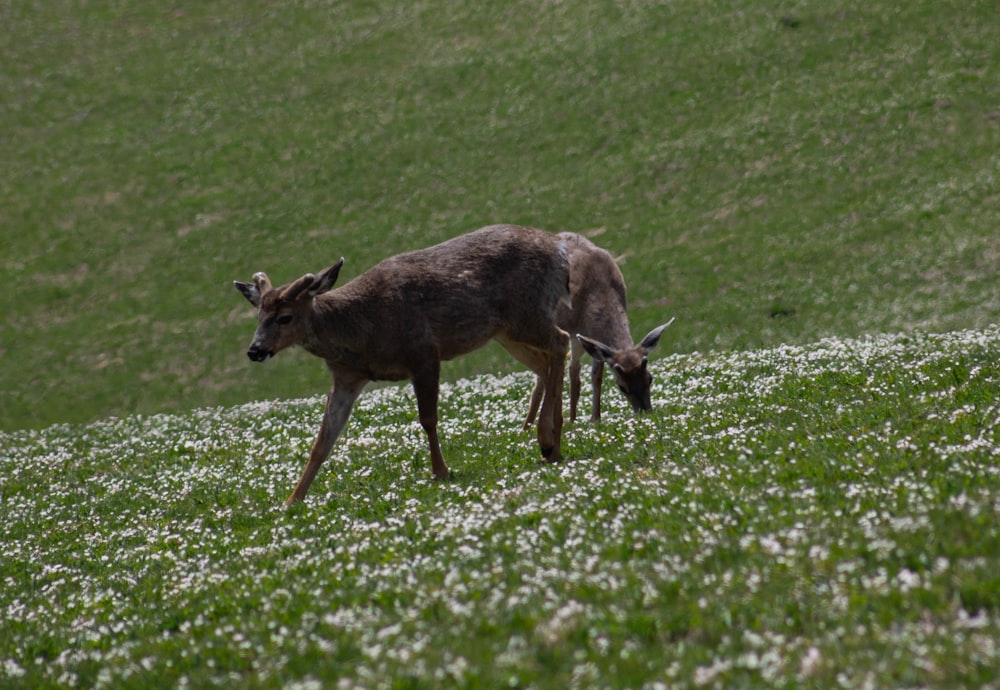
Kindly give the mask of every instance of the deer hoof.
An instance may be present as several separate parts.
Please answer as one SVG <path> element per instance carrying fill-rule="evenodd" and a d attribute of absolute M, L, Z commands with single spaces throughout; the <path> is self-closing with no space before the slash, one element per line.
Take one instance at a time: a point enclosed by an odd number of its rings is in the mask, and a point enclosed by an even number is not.
<path fill-rule="evenodd" d="M 561 455 L 555 451 L 555 447 L 541 447 L 542 458 L 542 462 L 547 463 L 553 463 L 557 462 L 561 459 Z"/>

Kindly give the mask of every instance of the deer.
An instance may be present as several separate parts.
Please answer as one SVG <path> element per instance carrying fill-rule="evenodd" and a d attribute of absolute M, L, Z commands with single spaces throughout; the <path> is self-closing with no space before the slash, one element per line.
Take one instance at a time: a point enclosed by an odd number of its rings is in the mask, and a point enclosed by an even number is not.
<path fill-rule="evenodd" d="M 570 421 L 575 423 L 580 392 L 581 359 L 585 351 L 592 359 L 591 373 L 592 389 L 591 422 L 599 422 L 601 418 L 601 394 L 604 365 L 609 364 L 619 389 L 636 412 L 648 412 L 652 410 L 650 393 L 652 377 L 648 370 L 648 354 L 659 342 L 663 330 L 673 322 L 673 318 L 652 330 L 637 344 L 632 343 L 626 309 L 626 286 L 621 271 L 612 255 L 578 233 L 564 232 L 556 236 L 567 248 L 570 265 L 570 304 L 557 304 L 556 321 L 559 327 L 576 335 L 572 338 L 569 369 L 570 381 Z M 524 425 L 525 430 L 533 424 L 544 389 L 543 381 L 536 379 Z"/>
<path fill-rule="evenodd" d="M 437 430 L 440 363 L 468 353 L 494 340 L 537 375 L 544 391 L 536 436 L 544 463 L 561 460 L 562 386 L 569 335 L 556 325 L 556 305 L 569 301 L 569 264 L 565 243 L 550 232 L 516 225 L 491 225 L 426 248 L 390 257 L 334 290 L 344 259 L 315 274 L 309 272 L 291 283 L 275 289 L 265 272 L 254 273 L 252 282 L 234 281 L 234 286 L 258 311 L 256 329 L 246 355 L 254 362 L 264 362 L 295 345 L 324 360 L 334 380 L 327 397 L 320 428 L 299 481 L 285 504 L 302 502 L 348 420 L 353 407 L 367 383 L 375 381 L 412 381 L 420 421 L 429 445 L 433 477 L 441 481 L 451 474 L 441 452 Z"/>

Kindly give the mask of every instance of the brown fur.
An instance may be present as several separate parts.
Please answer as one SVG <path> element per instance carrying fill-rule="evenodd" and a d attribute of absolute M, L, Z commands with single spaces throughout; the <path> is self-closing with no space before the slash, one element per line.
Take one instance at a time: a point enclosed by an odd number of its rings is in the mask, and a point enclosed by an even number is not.
<path fill-rule="evenodd" d="M 538 441 L 544 459 L 552 462 L 561 458 L 561 389 L 568 335 L 556 326 L 556 306 L 561 301 L 568 301 L 568 264 L 564 244 L 551 233 L 507 224 L 486 227 L 440 244 L 389 258 L 337 289 L 332 289 L 344 259 L 317 275 L 307 274 L 286 287 L 272 288 L 266 274 L 255 274 L 253 284 L 235 281 L 236 288 L 259 309 L 257 330 L 247 355 L 260 362 L 295 344 L 325 360 L 334 378 L 322 424 L 301 479 L 287 502 L 301 501 L 349 416 L 354 403 L 369 380 L 413 380 L 420 421 L 427 434 L 434 476 L 441 479 L 450 473 L 441 454 L 437 433 L 437 409 L 440 363 L 476 349 L 495 339 L 543 380 L 545 394 L 538 427 Z"/>
<path fill-rule="evenodd" d="M 661 332 L 670 322 L 653 330 L 638 344 L 632 344 L 627 314 L 626 286 L 621 272 L 612 256 L 583 236 L 573 233 L 559 233 L 558 238 L 565 243 L 569 253 L 571 305 L 559 304 L 556 314 L 558 326 L 573 334 L 570 367 L 570 419 L 575 422 L 580 388 L 581 357 L 586 350 L 593 358 L 591 377 L 593 391 L 591 421 L 600 420 L 601 394 L 604 362 L 610 364 L 618 387 L 637 411 L 651 411 L 650 390 L 652 378 L 648 371 L 648 353 L 658 342 Z M 536 381 L 525 423 L 526 428 L 533 422 L 543 390 L 542 381 Z"/>

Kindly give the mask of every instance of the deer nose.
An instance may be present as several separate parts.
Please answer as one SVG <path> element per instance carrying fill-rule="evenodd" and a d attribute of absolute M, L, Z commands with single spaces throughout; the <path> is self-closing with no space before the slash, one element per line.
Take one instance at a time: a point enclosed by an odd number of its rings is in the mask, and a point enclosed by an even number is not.
<path fill-rule="evenodd" d="M 271 354 L 270 352 L 256 345 L 251 345 L 247 352 L 247 355 L 251 361 L 263 362 L 270 358 Z"/>

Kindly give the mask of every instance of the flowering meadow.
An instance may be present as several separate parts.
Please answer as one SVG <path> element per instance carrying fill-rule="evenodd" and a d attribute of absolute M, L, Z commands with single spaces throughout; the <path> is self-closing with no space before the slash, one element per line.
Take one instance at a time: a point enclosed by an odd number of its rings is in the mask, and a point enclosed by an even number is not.
<path fill-rule="evenodd" d="M 636 417 L 610 385 L 602 424 L 580 421 L 566 428 L 563 463 L 542 465 L 531 433 L 521 430 L 531 376 L 481 377 L 442 386 L 441 437 L 453 478 L 434 483 L 412 392 L 406 385 L 368 390 L 304 504 L 284 509 L 320 420 L 323 398 L 257 403 L 174 416 L 143 416 L 0 435 L 0 687 L 537 688 L 808 687 L 1000 687 L 1000 328 L 935 335 L 905 334 L 745 352 L 664 356 L 654 363 L 654 414 Z"/>

